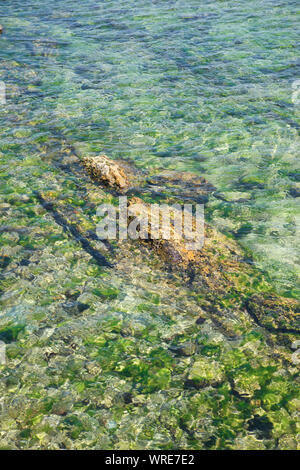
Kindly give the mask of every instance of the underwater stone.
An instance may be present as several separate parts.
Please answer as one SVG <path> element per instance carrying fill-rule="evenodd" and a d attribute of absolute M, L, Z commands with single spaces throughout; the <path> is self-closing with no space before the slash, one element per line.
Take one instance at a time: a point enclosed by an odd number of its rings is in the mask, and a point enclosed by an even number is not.
<path fill-rule="evenodd" d="M 71 314 L 75 314 L 74 315 L 81 313 L 85 310 L 89 308 L 89 305 L 76 301 L 72 302 L 66 302 L 62 305 L 65 311 Z"/>
<path fill-rule="evenodd" d="M 171 225 L 169 239 L 167 234 L 161 233 L 161 239 L 152 239 L 149 224 L 143 224 L 140 241 L 150 243 L 162 260 L 169 264 L 170 268 L 178 269 L 179 265 L 182 269 L 194 271 L 197 276 L 201 278 L 204 285 L 207 289 L 212 290 L 220 289 L 227 290 L 230 284 L 230 279 L 226 272 L 243 272 L 246 268 L 249 272 L 249 267 L 247 267 L 239 261 L 243 257 L 243 253 L 241 249 L 234 240 L 231 240 L 205 223 L 205 229 L 204 246 L 200 249 L 190 249 L 189 246 L 182 237 L 182 234 L 177 231 L 176 226 Z M 135 197 L 130 200 L 128 207 L 128 213 L 130 217 L 141 218 L 144 220 L 151 218 L 151 206 L 139 198 Z M 174 220 L 180 215 L 174 209 Z M 194 219 L 193 221 L 193 231 L 194 229 Z"/>
<path fill-rule="evenodd" d="M 54 403 L 52 407 L 52 414 L 54 414 L 60 416 L 64 416 L 69 412 L 71 408 L 71 404 L 67 402 L 59 401 L 61 402 Z"/>
<path fill-rule="evenodd" d="M 195 175 L 194 173 L 188 172 L 183 172 L 175 170 L 161 170 L 147 178 L 147 183 L 155 190 L 159 190 L 164 196 L 168 195 L 167 199 L 178 198 L 184 201 L 188 202 L 192 201 L 204 204 L 208 202 L 208 195 L 217 189 L 203 177 Z"/>
<path fill-rule="evenodd" d="M 11 207 L 11 205 L 7 203 L 1 203 L 0 206 L 0 211 L 8 211 Z"/>
<path fill-rule="evenodd" d="M 181 356 L 192 356 L 196 351 L 196 346 L 194 343 L 190 342 L 186 342 L 176 346 L 171 346 L 170 349 L 177 354 Z"/>
<path fill-rule="evenodd" d="M 66 298 L 73 300 L 77 300 L 77 299 L 80 295 L 81 294 L 80 290 L 76 289 L 68 289 L 65 293 Z"/>
<path fill-rule="evenodd" d="M 0 34 L 4 33 L 3 32 L 3 27 L 0 23 Z"/>
<path fill-rule="evenodd" d="M 251 397 L 255 394 L 255 392 L 261 388 L 259 382 L 258 377 L 250 375 L 249 373 L 240 373 L 237 377 L 233 379 L 234 386 L 234 390 L 238 393 L 239 396 L 250 398 Z"/>
<path fill-rule="evenodd" d="M 191 369 L 189 373 L 188 378 L 187 385 L 197 387 L 195 388 L 200 388 L 211 385 L 212 386 L 216 386 L 221 383 L 222 383 L 225 378 L 224 372 L 222 366 L 218 362 L 210 360 L 205 358 L 201 358 L 196 360 Z"/>
<path fill-rule="evenodd" d="M 292 329 L 300 328 L 299 322 L 300 308 L 300 304 L 297 300 L 280 297 L 276 295 L 266 294 L 254 294 L 247 300 L 246 305 L 247 310 L 257 323 L 269 329 Z"/>
<path fill-rule="evenodd" d="M 72 154 L 73 155 L 68 155 L 64 156 L 61 163 L 66 166 L 78 163 L 79 159 L 76 155 Z"/>
<path fill-rule="evenodd" d="M 88 172 L 93 179 L 110 187 L 115 188 L 122 190 L 126 189 L 129 185 L 129 181 L 126 175 L 124 170 L 118 163 L 104 155 L 99 155 L 101 156 L 89 157 L 84 158 L 83 163 Z"/>
<path fill-rule="evenodd" d="M 169 240 L 167 234 L 161 233 L 161 239 L 151 239 L 150 227 L 148 225 L 142 235 L 142 239 L 150 239 L 152 245 L 163 259 L 171 264 L 177 265 L 178 263 L 183 265 L 188 266 L 190 262 L 195 261 L 196 251 L 186 249 L 185 244 L 180 235 L 176 232 L 176 228 L 172 226 L 170 228 L 170 234 L 171 238 Z M 128 212 L 130 216 L 138 218 L 150 218 L 150 205 L 144 203 L 140 198 L 134 197 L 131 200 L 128 206 Z M 176 213 L 174 211 L 175 216 L 176 218 Z"/>
<path fill-rule="evenodd" d="M 98 363 L 94 361 L 95 362 L 89 362 L 86 364 L 86 368 L 90 375 L 93 376 L 98 376 L 102 371 L 102 370 Z"/>

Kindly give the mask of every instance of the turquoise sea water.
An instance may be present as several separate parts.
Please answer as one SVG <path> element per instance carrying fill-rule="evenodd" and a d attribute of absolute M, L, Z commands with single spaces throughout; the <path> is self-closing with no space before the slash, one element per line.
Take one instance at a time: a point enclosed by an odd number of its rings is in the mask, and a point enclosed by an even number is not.
<path fill-rule="evenodd" d="M 163 168 L 190 171 L 206 177 L 218 190 L 207 206 L 207 218 L 222 231 L 233 236 L 250 251 L 258 267 L 264 270 L 279 293 L 300 299 L 300 209 L 299 112 L 300 108 L 299 73 L 297 2 L 288 0 L 218 1 L 121 1 L 14 1 L 8 0 L 0 3 L 0 21 L 4 29 L 0 42 L 0 79 L 6 86 L 6 103 L 0 105 L 1 156 L 1 224 L 11 228 L 0 233 L 2 265 L 1 290 L 1 327 L 9 330 L 9 363 L 3 395 L 18 410 L 28 409 L 22 418 L 7 413 L 0 444 L 15 447 L 142 448 L 147 447 L 172 448 L 242 448 L 263 446 L 262 440 L 243 435 L 244 423 L 252 415 L 228 401 L 228 411 L 222 415 L 223 406 L 210 391 L 193 393 L 183 391 L 182 380 L 191 358 L 178 359 L 168 349 L 170 341 L 193 339 L 198 344 L 209 342 L 211 354 L 225 364 L 229 346 L 210 325 L 201 340 L 194 324 L 201 310 L 191 293 L 178 283 L 172 286 L 164 272 L 148 266 L 143 257 L 119 259 L 118 268 L 111 270 L 99 269 L 75 241 L 69 238 L 40 205 L 32 193 L 36 190 L 46 192 L 86 229 L 90 229 L 95 220 L 95 207 L 106 195 L 75 174 L 62 169 L 61 164 L 75 151 L 79 158 L 104 152 L 112 158 L 126 158 L 142 169 Z M 290 422 L 274 439 L 282 439 L 282 447 L 293 448 L 294 425 L 290 410 L 284 411 L 273 423 Z M 270 403 L 276 404 L 276 385 L 266 391 L 269 382 L 253 381 L 252 389 L 271 394 Z M 276 368 L 276 364 L 261 365 L 267 345 L 257 347 L 260 367 Z M 252 330 L 248 319 L 241 318 L 243 335 Z M 51 414 L 58 401 L 64 403 L 65 409 Z M 46 361 L 47 347 L 53 356 L 54 365 Z M 67 354 L 73 337 L 75 345 L 72 358 Z M 171 410 L 165 405 L 166 397 L 159 390 L 166 390 Z M 90 359 L 83 374 L 82 369 L 88 354 Z M 138 411 L 136 403 L 143 404 L 146 411 Z M 287 384 L 286 396 L 295 397 Z M 74 297 L 86 307 L 74 306 Z M 243 336 L 242 350 L 249 339 Z M 266 377 L 260 368 L 258 376 Z M 275 440 L 265 446 L 274 447 Z"/>

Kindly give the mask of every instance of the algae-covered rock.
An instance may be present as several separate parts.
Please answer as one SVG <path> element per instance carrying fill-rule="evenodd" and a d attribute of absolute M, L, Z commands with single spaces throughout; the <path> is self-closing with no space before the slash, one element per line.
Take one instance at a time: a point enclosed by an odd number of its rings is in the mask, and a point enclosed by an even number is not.
<path fill-rule="evenodd" d="M 88 172 L 93 179 L 110 187 L 121 190 L 125 190 L 129 185 L 129 180 L 124 170 L 118 163 L 104 155 L 92 157 L 86 157 L 83 159 L 83 163 Z"/>
<path fill-rule="evenodd" d="M 215 191 L 217 189 L 203 177 L 190 172 L 182 172 L 175 170 L 160 170 L 148 178 L 147 181 L 153 189 L 161 193 L 169 196 L 169 198 L 178 199 L 188 202 L 193 201 L 197 203 L 207 203 L 209 194 Z"/>
<path fill-rule="evenodd" d="M 181 264 L 187 267 L 191 262 L 196 260 L 196 251 L 188 249 L 180 231 L 175 223 L 167 227 L 163 226 L 161 212 L 158 217 L 157 224 L 160 225 L 160 234 L 156 239 L 153 235 L 153 226 L 152 221 L 151 206 L 145 203 L 139 198 L 135 197 L 130 200 L 128 207 L 128 212 L 129 216 L 134 217 L 138 220 L 142 221 L 146 221 L 146 223 L 140 223 L 139 234 L 139 238 L 142 240 L 148 240 L 163 259 L 171 264 Z M 180 210 L 174 209 L 172 219 L 175 220 L 181 218 Z M 151 224 L 147 223 L 151 220 Z"/>
<path fill-rule="evenodd" d="M 233 379 L 234 386 L 234 390 L 241 396 L 249 398 L 253 396 L 257 390 L 260 390 L 260 384 L 257 376 L 256 375 L 252 375 L 247 371 L 246 371 L 242 373 L 239 373 L 237 377 Z"/>
<path fill-rule="evenodd" d="M 196 360 L 193 365 L 189 373 L 188 378 L 187 385 L 191 385 L 199 388 L 211 385 L 212 386 L 216 386 L 223 382 L 225 378 L 223 367 L 216 361 L 205 358 L 201 358 Z"/>
<path fill-rule="evenodd" d="M 186 341 L 188 342 L 185 342 L 176 346 L 171 346 L 170 349 L 176 354 L 180 356 L 191 356 L 195 354 L 197 347 L 196 349 L 196 344 L 190 341 Z"/>
<path fill-rule="evenodd" d="M 177 269 L 180 267 L 186 270 L 192 269 L 208 290 L 222 289 L 228 290 L 229 287 L 235 285 L 236 274 L 241 274 L 246 270 L 250 271 L 250 267 L 239 261 L 243 258 L 243 253 L 237 243 L 214 229 L 203 222 L 202 227 L 196 227 L 195 216 L 192 220 L 192 229 L 195 235 L 197 241 L 191 244 L 190 240 L 184 237 L 176 221 L 185 220 L 180 209 L 175 207 L 171 209 L 172 213 L 170 226 L 166 231 L 162 223 L 162 219 L 161 214 L 159 219 L 160 227 L 160 237 L 154 239 L 152 229 L 152 220 L 151 205 L 145 203 L 139 198 L 135 197 L 130 200 L 128 207 L 128 212 L 130 216 L 134 217 L 138 220 L 149 221 L 140 225 L 140 240 L 150 243 L 163 261 L 169 264 L 170 267 Z"/>
<path fill-rule="evenodd" d="M 254 435 L 250 434 L 245 436 L 236 438 L 234 447 L 232 447 L 236 450 L 266 450 L 267 448 L 263 442 Z"/>
<path fill-rule="evenodd" d="M 246 303 L 247 310 L 255 319 L 259 323 L 263 326 L 270 329 L 276 329 L 280 330 L 283 329 L 296 330 L 300 331 L 300 303 L 293 299 L 285 298 L 270 294 L 254 294 Z"/>
<path fill-rule="evenodd" d="M 60 400 L 60 401 L 53 404 L 52 409 L 52 414 L 58 415 L 61 416 L 65 416 L 70 410 L 72 406 L 71 407 L 71 403 L 66 401 Z"/>
<path fill-rule="evenodd" d="M 136 167 L 130 162 L 123 160 L 113 160 L 104 155 L 99 156 L 85 157 L 83 160 L 83 164 L 92 178 L 98 182 L 121 192 L 122 193 L 127 192 L 130 196 L 143 195 L 162 199 L 166 202 L 171 203 L 175 201 L 187 202 L 204 203 L 208 202 L 208 195 L 217 189 L 204 178 L 189 172 L 182 172 L 174 170 L 154 170 L 153 174 L 146 174 L 146 172 Z"/>

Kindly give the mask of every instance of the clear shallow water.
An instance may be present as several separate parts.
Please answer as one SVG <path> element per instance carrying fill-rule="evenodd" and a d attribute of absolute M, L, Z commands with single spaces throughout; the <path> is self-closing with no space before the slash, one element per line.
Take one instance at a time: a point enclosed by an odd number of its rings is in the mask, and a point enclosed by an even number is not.
<path fill-rule="evenodd" d="M 225 385 L 222 390 L 195 393 L 184 389 L 185 374 L 195 358 L 179 358 L 168 349 L 171 344 L 191 339 L 197 346 L 197 354 L 208 346 L 209 356 L 232 368 L 232 344 L 213 322 L 199 330 L 194 321 L 202 311 L 193 291 L 180 287 L 182 281 L 171 278 L 159 266 L 148 264 L 147 253 L 131 255 L 131 248 L 126 246 L 115 271 L 100 270 L 74 240 L 70 240 L 32 196 L 33 189 L 43 191 L 86 230 L 93 228 L 95 208 L 107 196 L 83 177 L 63 170 L 59 165 L 70 157 L 72 146 L 80 157 L 104 152 L 114 158 L 126 158 L 143 168 L 167 168 L 192 171 L 205 177 L 216 186 L 220 196 L 211 198 L 206 215 L 221 229 L 235 235 L 252 252 L 257 264 L 267 272 L 280 292 L 299 297 L 299 197 L 294 197 L 299 187 L 299 106 L 292 102 L 292 83 L 300 76 L 297 53 L 296 2 L 243 2 L 119 2 L 27 2 L 6 1 L 0 8 L 4 33 L 0 39 L 1 50 L 0 79 L 6 83 L 7 103 L 1 110 L 1 198 L 2 224 L 28 229 L 1 233 L 4 276 L 1 280 L 2 328 L 14 328 L 9 346 L 9 363 L 3 384 L 5 400 L 18 409 L 26 409 L 26 416 L 16 417 L 8 410 L 3 426 L 2 446 L 103 448 L 186 447 L 274 447 L 279 438 L 282 447 L 294 447 L 294 405 L 283 409 L 280 400 L 294 402 L 294 391 L 288 371 L 282 376 L 263 337 L 251 336 L 253 326 L 247 317 L 230 318 L 239 333 L 239 366 L 246 368 L 252 360 L 252 398 L 268 397 L 262 411 L 258 405 L 244 406 L 235 402 Z M 245 431 L 244 421 L 266 409 L 271 414 L 276 431 L 274 440 L 265 443 Z M 76 311 L 73 289 L 81 303 L 89 306 L 89 310 Z M 60 400 L 66 405 L 64 411 L 54 410 Z M 280 435 L 283 417 L 287 415 L 285 431 Z M 271 371 L 280 374 L 273 381 Z"/>
<path fill-rule="evenodd" d="M 30 2 L 25 10 L 22 4 L 6 2 L 2 15 L 6 31 L 1 40 L 3 60 L 16 60 L 20 65 L 15 67 L 20 75 L 18 83 L 2 66 L 2 74 L 8 86 L 19 86 L 20 97 L 8 100 L 2 127 L 9 128 L 3 138 L 4 145 L 17 144 L 23 149 L 19 158 L 37 141 L 46 140 L 59 133 L 83 155 L 105 151 L 109 156 L 129 158 L 142 167 L 154 166 L 192 171 L 206 176 L 228 200 L 247 199 L 242 203 L 230 204 L 218 201 L 212 202 L 213 218 L 220 228 L 237 233 L 241 243 L 251 248 L 259 266 L 267 270 L 282 291 L 299 295 L 299 199 L 290 195 L 290 188 L 299 187 L 299 106 L 292 102 L 292 85 L 299 75 L 299 60 L 297 54 L 296 1 L 209 2 L 81 2 L 77 5 L 64 0 L 57 6 L 56 2 Z M 5 117 L 26 108 L 26 116 L 12 128 L 5 121 Z M 32 75 L 24 73 L 23 64 L 34 71 Z"/>

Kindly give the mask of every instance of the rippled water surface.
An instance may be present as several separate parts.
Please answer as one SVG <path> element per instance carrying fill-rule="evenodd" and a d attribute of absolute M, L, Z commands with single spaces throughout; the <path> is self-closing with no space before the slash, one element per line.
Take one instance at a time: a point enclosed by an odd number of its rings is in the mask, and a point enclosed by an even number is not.
<path fill-rule="evenodd" d="M 292 0 L 204 1 L 83 0 L 79 2 L 44 0 L 23 2 L 7 0 L 0 3 L 0 21 L 4 28 L 0 40 L 0 79 L 6 86 L 6 103 L 0 104 L 1 209 L 1 337 L 7 346 L 7 360 L 1 380 L 4 415 L 0 440 L 2 447 L 50 448 L 295 448 L 297 400 L 292 368 L 284 370 L 285 353 L 276 363 L 273 346 L 244 313 L 227 318 L 226 328 L 208 318 L 202 325 L 194 322 L 203 313 L 196 289 L 183 286 L 181 278 L 169 273 L 145 251 L 124 243 L 124 251 L 115 255 L 117 263 L 113 269 L 100 268 L 75 239 L 69 236 L 37 200 L 35 191 L 43 192 L 58 207 L 65 218 L 86 231 L 94 229 L 96 205 L 113 198 L 91 183 L 81 170 L 69 171 L 79 158 L 103 152 L 113 158 L 126 158 L 142 169 L 166 168 L 192 172 L 206 177 L 217 189 L 207 205 L 206 214 L 211 223 L 249 249 L 257 265 L 280 293 L 300 299 L 300 251 L 299 82 L 299 57 L 297 53 L 297 2 Z M 218 387 L 195 391 L 185 386 L 186 373 L 198 361 L 216 361 L 228 379 Z M 176 346 L 191 340 L 191 353 L 177 354 Z M 235 329 L 238 339 L 226 335 L 227 322 Z M 237 382 L 240 392 L 235 396 L 227 383 Z M 106 251 L 94 240 L 95 249 Z"/>

